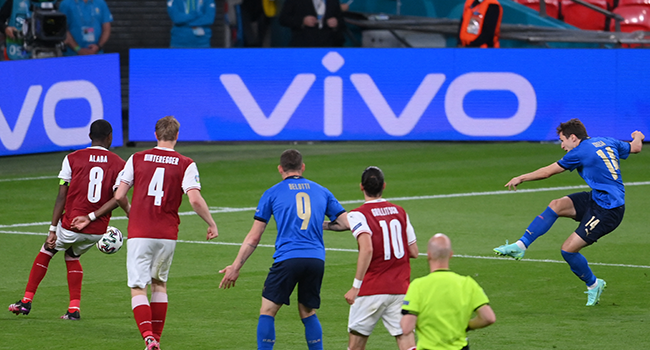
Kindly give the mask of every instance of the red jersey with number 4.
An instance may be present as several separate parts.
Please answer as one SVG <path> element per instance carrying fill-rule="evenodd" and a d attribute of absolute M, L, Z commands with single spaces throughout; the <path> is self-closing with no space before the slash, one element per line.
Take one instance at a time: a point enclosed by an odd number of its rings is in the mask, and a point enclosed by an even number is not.
<path fill-rule="evenodd" d="M 180 223 L 178 212 L 184 193 L 191 189 L 200 189 L 198 172 L 192 159 L 186 157 L 171 149 L 157 147 L 152 149 L 134 153 L 127 163 L 121 180 L 133 186 L 132 203 L 129 215 L 128 238 L 151 238 L 176 240 L 178 235 L 178 227 Z"/>
<path fill-rule="evenodd" d="M 409 245 L 416 242 L 415 234 L 404 208 L 382 199 L 367 202 L 359 208 L 353 210 L 347 215 L 353 235 L 357 238 L 361 234 L 371 234 L 373 250 L 372 259 L 365 275 L 358 296 L 385 294 L 406 294 L 410 281 L 410 262 Z"/>
<path fill-rule="evenodd" d="M 91 147 L 68 154 L 64 160 L 59 178 L 70 183 L 66 198 L 64 213 L 61 219 L 63 229 L 72 230 L 70 224 L 73 218 L 90 213 L 100 208 L 113 197 L 114 187 L 120 172 L 124 168 L 125 161 L 117 155 L 101 147 Z M 80 232 L 90 234 L 105 234 L 111 215 L 109 213 L 92 222 Z"/>

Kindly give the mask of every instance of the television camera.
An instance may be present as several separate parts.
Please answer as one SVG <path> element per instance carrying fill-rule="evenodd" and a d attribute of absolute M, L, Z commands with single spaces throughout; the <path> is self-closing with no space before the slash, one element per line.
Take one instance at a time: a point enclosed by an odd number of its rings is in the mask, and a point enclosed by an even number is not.
<path fill-rule="evenodd" d="M 18 37 L 22 40 L 25 51 L 30 52 L 32 58 L 36 58 L 57 57 L 62 56 L 62 52 L 65 46 L 64 42 L 67 34 L 67 21 L 66 16 L 55 8 L 55 2 L 49 1 L 36 0 L 30 2 L 31 14 L 17 23 L 19 32 Z"/>

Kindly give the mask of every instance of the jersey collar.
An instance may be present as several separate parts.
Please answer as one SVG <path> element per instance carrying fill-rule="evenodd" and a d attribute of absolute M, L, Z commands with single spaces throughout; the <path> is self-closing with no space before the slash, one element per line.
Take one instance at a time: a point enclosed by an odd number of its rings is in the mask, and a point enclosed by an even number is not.
<path fill-rule="evenodd" d="M 156 149 L 168 151 L 174 151 L 174 149 L 163 147 L 155 146 L 157 147 L 153 147 Z"/>
<path fill-rule="evenodd" d="M 91 146 L 87 148 L 90 149 L 97 149 L 109 151 L 107 149 L 101 146 Z"/>
<path fill-rule="evenodd" d="M 386 202 L 387 200 L 383 198 L 378 198 L 380 199 L 369 200 L 371 201 L 367 201 L 364 203 L 377 203 Z"/>

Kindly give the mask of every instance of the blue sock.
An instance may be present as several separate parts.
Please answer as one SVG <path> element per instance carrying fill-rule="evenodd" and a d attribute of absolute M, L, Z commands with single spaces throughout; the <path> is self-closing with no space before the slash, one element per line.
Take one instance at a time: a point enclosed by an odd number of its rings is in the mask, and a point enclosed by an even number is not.
<path fill-rule="evenodd" d="M 544 212 L 535 218 L 531 223 L 526 230 L 524 234 L 520 239 L 525 245 L 527 247 L 531 244 L 538 238 L 547 232 L 552 226 L 558 217 L 558 215 L 548 206 L 544 211 Z"/>
<path fill-rule="evenodd" d="M 260 315 L 259 317 L 257 331 L 257 338 L 258 350 L 272 350 L 275 342 L 275 332 L 274 317 L 267 315 Z"/>
<path fill-rule="evenodd" d="M 309 350 L 323 350 L 322 333 L 322 328 L 318 318 L 316 314 L 315 314 L 306 318 L 302 319 L 302 321 L 305 327 L 305 335 Z"/>
<path fill-rule="evenodd" d="M 585 257 L 579 253 L 572 253 L 562 250 L 561 252 L 563 257 L 570 267 L 573 273 L 586 283 L 587 286 L 593 285 L 597 280 L 595 276 L 592 272 Z"/>

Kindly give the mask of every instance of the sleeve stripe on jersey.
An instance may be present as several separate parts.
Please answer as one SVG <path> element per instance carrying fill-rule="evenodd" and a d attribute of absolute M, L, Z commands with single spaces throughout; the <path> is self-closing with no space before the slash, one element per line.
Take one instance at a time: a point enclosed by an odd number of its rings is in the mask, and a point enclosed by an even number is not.
<path fill-rule="evenodd" d="M 474 311 L 478 310 L 480 308 L 485 305 L 489 305 L 489 303 L 484 303 L 480 305 L 475 308 Z"/>
<path fill-rule="evenodd" d="M 200 191 L 201 189 L 200 185 L 199 186 L 195 186 L 187 187 L 189 188 L 185 189 L 185 193 L 189 192 L 191 190 L 195 189 Z"/>

